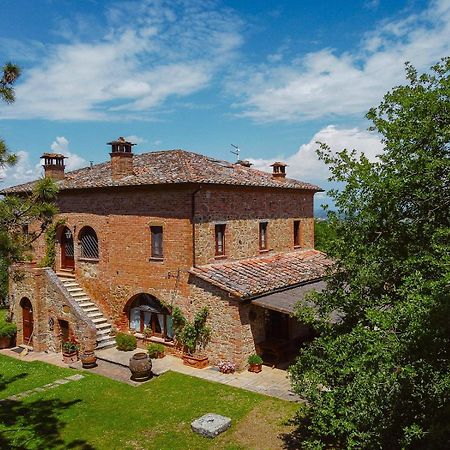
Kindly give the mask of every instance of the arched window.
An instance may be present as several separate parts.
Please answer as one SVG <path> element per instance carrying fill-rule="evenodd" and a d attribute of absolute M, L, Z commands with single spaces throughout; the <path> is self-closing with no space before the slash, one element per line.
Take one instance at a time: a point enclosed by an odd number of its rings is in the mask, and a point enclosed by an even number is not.
<path fill-rule="evenodd" d="M 99 254 L 98 241 L 97 236 L 94 230 L 90 227 L 87 226 L 82 228 L 79 235 L 80 247 L 80 258 L 99 259 Z"/>
<path fill-rule="evenodd" d="M 173 338 L 173 333 L 172 316 L 168 309 L 163 306 L 156 298 L 148 294 L 143 293 L 136 296 L 132 301 L 129 307 L 128 314 L 130 328 L 138 332 L 143 333 L 145 329 L 150 330 L 153 335 L 170 339 Z"/>

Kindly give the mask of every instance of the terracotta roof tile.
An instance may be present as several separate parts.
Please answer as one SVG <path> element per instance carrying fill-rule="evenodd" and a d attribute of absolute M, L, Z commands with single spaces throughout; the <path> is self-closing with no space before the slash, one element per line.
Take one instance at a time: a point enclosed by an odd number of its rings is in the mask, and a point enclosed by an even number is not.
<path fill-rule="evenodd" d="M 324 275 L 326 268 L 332 264 L 331 260 L 327 258 L 325 254 L 316 250 L 304 250 L 242 260 L 202 266 L 191 268 L 190 273 L 238 297 L 247 298 L 296 285 L 321 279 Z"/>
<path fill-rule="evenodd" d="M 65 179 L 56 182 L 61 190 L 123 186 L 150 185 L 184 183 L 197 183 L 235 185 L 266 187 L 275 187 L 321 191 L 319 187 L 311 184 L 287 178 L 273 179 L 272 174 L 198 154 L 182 150 L 168 150 L 133 155 L 134 174 L 122 178 L 118 180 L 113 180 L 111 174 L 111 163 L 107 162 L 66 173 Z M 4 189 L 3 194 L 32 191 L 36 181 Z"/>

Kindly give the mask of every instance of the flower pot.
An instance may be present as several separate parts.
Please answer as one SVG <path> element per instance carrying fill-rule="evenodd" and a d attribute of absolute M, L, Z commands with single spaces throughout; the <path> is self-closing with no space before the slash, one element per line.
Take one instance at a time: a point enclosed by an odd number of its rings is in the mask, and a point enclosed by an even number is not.
<path fill-rule="evenodd" d="M 183 364 L 192 367 L 200 369 L 204 368 L 209 366 L 209 361 L 207 356 L 194 356 L 186 354 L 185 353 L 182 357 L 183 360 Z"/>
<path fill-rule="evenodd" d="M 262 364 L 250 364 L 248 370 L 249 372 L 258 373 L 262 371 Z"/>
<path fill-rule="evenodd" d="M 0 349 L 4 349 L 10 347 L 11 345 L 12 337 L 10 336 L 1 336 L 0 339 Z"/>
<path fill-rule="evenodd" d="M 80 359 L 82 363 L 82 367 L 87 369 L 96 367 L 96 363 L 97 357 L 96 357 L 94 352 L 92 351 L 85 351 L 80 355 Z"/>
<path fill-rule="evenodd" d="M 146 353 L 140 352 L 134 354 L 130 359 L 129 368 L 132 374 L 131 379 L 135 381 L 145 381 L 151 378 L 152 374 L 152 364 L 150 359 Z"/>
<path fill-rule="evenodd" d="M 66 364 L 72 364 L 77 362 L 78 360 L 78 355 L 76 351 L 74 352 L 63 352 L 63 362 Z"/>

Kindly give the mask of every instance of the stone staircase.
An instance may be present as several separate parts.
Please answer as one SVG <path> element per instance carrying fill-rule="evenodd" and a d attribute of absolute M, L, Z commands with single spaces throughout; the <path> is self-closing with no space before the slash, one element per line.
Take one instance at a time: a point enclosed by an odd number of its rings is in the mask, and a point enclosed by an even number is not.
<path fill-rule="evenodd" d="M 110 324 L 97 306 L 85 292 L 76 280 L 75 275 L 70 271 L 62 269 L 56 274 L 66 288 L 70 295 L 93 322 L 97 330 L 97 349 L 105 348 L 115 346 L 115 339 L 110 335 L 112 328 Z"/>

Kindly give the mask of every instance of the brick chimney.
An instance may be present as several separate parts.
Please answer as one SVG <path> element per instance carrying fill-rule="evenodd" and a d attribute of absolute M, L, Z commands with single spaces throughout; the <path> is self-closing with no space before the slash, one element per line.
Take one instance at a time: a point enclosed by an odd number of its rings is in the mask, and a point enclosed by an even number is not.
<path fill-rule="evenodd" d="M 273 167 L 273 171 L 272 174 L 273 178 L 281 179 L 286 177 L 286 170 L 287 164 L 286 164 L 282 162 L 275 162 L 270 166 Z"/>
<path fill-rule="evenodd" d="M 45 173 L 45 177 L 52 178 L 56 180 L 60 180 L 64 179 L 65 175 L 64 170 L 65 172 L 65 166 L 64 162 L 65 156 L 61 154 L 51 153 L 44 153 L 40 158 L 45 160 L 43 166 Z"/>
<path fill-rule="evenodd" d="M 132 146 L 136 144 L 134 144 L 125 140 L 123 137 L 120 137 L 115 141 L 110 142 L 106 145 L 111 145 L 111 173 L 113 179 L 119 179 L 128 175 L 133 175 L 133 159 Z"/>

